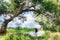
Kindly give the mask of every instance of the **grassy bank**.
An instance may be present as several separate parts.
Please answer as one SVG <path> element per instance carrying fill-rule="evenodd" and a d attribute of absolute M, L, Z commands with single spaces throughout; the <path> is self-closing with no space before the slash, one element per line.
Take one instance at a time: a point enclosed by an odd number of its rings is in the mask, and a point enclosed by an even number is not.
<path fill-rule="evenodd" d="M 58 32 L 45 31 L 45 34 L 43 36 L 39 37 L 32 37 L 32 36 L 28 34 L 23 34 L 26 32 L 34 31 L 34 29 L 22 28 L 20 29 L 7 29 L 7 33 L 5 35 L 1 36 L 0 35 L 0 40 L 60 40 L 60 33 Z"/>

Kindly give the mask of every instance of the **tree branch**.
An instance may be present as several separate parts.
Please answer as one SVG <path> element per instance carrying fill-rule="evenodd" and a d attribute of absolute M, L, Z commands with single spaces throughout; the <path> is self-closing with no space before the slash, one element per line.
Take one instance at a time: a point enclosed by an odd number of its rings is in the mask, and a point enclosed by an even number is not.
<path fill-rule="evenodd" d="M 12 13 L 13 16 L 9 16 L 12 18 L 8 19 L 4 19 L 8 21 L 14 20 L 12 19 L 18 16 L 18 15 L 22 13 L 24 5 L 26 4 L 24 3 L 22 3 L 19 8 L 18 8 L 16 12 Z"/>

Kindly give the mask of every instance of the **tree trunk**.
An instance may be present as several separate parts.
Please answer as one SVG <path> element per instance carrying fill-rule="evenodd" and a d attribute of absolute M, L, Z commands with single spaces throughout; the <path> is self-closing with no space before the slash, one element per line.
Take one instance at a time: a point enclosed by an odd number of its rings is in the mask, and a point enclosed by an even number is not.
<path fill-rule="evenodd" d="M 9 19 L 4 21 L 0 29 L 0 34 L 5 34 L 6 32 L 7 24 L 20 14 L 22 13 L 23 8 L 25 4 L 24 2 L 22 5 L 21 3 L 21 5 L 18 9 L 13 15 L 14 16 Z"/>
<path fill-rule="evenodd" d="M 5 34 L 6 32 L 7 25 L 10 21 L 9 20 L 5 20 L 2 25 L 0 30 L 0 34 Z"/>

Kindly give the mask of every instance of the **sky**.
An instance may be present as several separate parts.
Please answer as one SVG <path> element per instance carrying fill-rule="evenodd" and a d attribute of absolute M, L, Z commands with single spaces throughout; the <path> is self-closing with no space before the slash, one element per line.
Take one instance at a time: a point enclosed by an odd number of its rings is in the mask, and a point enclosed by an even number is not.
<path fill-rule="evenodd" d="M 8 23 L 7 27 L 18 27 L 18 26 L 30 28 L 37 28 L 38 25 L 38 28 L 42 26 L 38 24 L 40 23 L 35 22 L 35 17 L 33 13 L 34 12 L 29 11 L 31 12 L 26 12 L 22 13 L 25 15 L 23 16 L 26 16 L 27 21 L 23 21 L 25 22 L 23 24 L 22 20 L 19 20 L 18 17 L 14 18 L 11 22 Z M 0 24 L 4 21 L 4 17 L 2 16 L 0 16 Z M 7 19 L 11 17 L 7 16 L 6 16 Z"/>

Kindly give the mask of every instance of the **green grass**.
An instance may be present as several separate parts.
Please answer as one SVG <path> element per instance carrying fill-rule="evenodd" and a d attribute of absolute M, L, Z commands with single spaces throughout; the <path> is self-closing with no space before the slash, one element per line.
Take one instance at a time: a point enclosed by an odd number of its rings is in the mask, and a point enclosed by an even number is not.
<path fill-rule="evenodd" d="M 34 28 L 14 28 L 10 29 L 7 29 L 7 32 L 25 32 L 34 31 Z"/>
<path fill-rule="evenodd" d="M 24 32 L 27 32 L 34 31 L 34 29 L 22 28 L 18 28 L 20 29 L 7 29 L 7 33 L 5 35 L 1 36 L 0 35 L 0 40 L 60 40 L 60 33 L 58 32 L 57 34 L 57 32 L 45 31 L 45 34 L 43 36 L 39 37 L 32 37 L 32 36 L 28 34 L 24 34 Z M 53 36 L 52 37 L 52 35 L 53 35 Z"/>
<path fill-rule="evenodd" d="M 7 31 L 6 35 L 0 37 L 1 40 L 3 39 L 4 40 L 37 40 L 44 39 L 44 35 L 43 37 L 37 37 L 39 38 L 32 37 L 32 36 L 28 34 L 23 34 L 26 32 L 34 31 L 34 29 L 24 28 L 15 29 L 17 28 L 11 28 L 13 29 L 7 29 Z M 1 37 L 2 37 L 2 38 L 1 39 Z"/>

